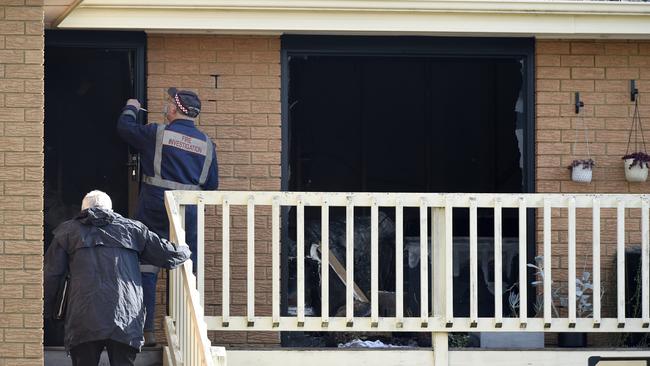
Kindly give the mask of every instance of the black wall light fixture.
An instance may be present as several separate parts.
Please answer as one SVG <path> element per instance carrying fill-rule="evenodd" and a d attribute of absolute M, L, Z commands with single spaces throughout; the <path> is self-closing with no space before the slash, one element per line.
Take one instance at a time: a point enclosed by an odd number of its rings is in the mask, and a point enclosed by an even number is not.
<path fill-rule="evenodd" d="M 584 103 L 580 98 L 580 94 L 579 92 L 575 92 L 575 113 L 579 115 L 580 109 L 584 107 Z"/>
<path fill-rule="evenodd" d="M 630 97 L 632 102 L 636 101 L 636 99 L 638 95 L 639 92 L 637 87 L 636 84 L 636 80 L 630 80 Z"/>

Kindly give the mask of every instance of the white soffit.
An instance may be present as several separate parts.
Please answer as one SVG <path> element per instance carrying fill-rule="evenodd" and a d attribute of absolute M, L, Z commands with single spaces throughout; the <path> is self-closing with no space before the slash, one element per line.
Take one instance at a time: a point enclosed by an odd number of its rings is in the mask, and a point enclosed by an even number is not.
<path fill-rule="evenodd" d="M 58 28 L 144 30 L 151 32 L 279 34 L 285 33 L 336 34 L 443 35 L 489 36 L 535 36 L 541 38 L 585 38 L 650 39 L 650 3 L 625 1 L 577 1 L 533 0 L 527 1 L 505 0 L 442 1 L 422 0 L 203 0 L 82 0 L 72 5 L 53 25 Z"/>

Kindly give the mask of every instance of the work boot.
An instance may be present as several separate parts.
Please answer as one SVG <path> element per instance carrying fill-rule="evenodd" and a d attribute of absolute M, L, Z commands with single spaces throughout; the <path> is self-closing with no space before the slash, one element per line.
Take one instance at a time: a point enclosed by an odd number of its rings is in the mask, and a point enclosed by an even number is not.
<path fill-rule="evenodd" d="M 145 331 L 144 334 L 144 346 L 146 347 L 155 346 L 156 344 L 155 335 L 153 331 Z"/>

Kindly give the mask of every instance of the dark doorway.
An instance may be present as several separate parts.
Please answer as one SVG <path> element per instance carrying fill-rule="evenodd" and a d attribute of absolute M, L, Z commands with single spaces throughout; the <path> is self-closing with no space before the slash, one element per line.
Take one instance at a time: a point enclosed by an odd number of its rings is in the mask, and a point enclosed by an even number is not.
<path fill-rule="evenodd" d="M 283 38 L 283 180 L 284 188 L 291 191 L 512 193 L 531 192 L 534 188 L 532 81 L 533 43 L 529 40 L 413 37 L 318 37 L 297 36 Z M 469 314 L 469 266 L 468 261 L 469 209 L 454 209 L 454 314 L 460 318 Z M 286 212 L 285 239 L 287 243 L 284 271 L 287 313 L 292 311 L 295 301 L 292 256 L 295 239 L 295 213 Z M 516 210 L 506 209 L 503 213 L 504 267 L 517 268 L 504 263 L 518 263 L 518 215 Z M 494 312 L 493 270 L 481 271 L 479 267 L 479 316 L 492 316 Z M 419 263 L 405 270 L 405 311 L 419 311 Z M 395 220 L 394 209 L 379 208 L 386 222 L 385 242 L 379 248 L 380 268 L 394 268 L 391 222 Z M 478 209 L 479 246 L 493 248 L 494 217 L 492 209 Z M 407 207 L 404 211 L 405 246 L 419 243 L 419 209 Z M 369 269 L 364 266 L 356 247 L 368 246 L 355 234 L 355 279 L 362 288 Z M 319 242 L 319 234 L 311 235 L 310 223 L 320 223 L 320 211 L 307 208 L 305 212 L 306 242 Z M 393 270 L 380 274 L 379 290 L 394 291 Z M 330 211 L 330 225 L 344 225 L 345 209 L 333 207 Z M 355 208 L 355 225 L 364 223 L 369 215 L 368 208 Z M 330 272 L 330 311 L 335 311 L 332 292 L 340 284 Z M 518 274 L 511 270 L 502 274 L 506 286 L 518 281 Z M 493 268 L 493 252 L 482 257 L 482 268 Z M 312 291 L 316 295 L 311 304 L 315 313 L 320 313 L 318 291 Z M 529 236 L 534 235 L 533 212 L 528 212 Z M 533 243 L 524 254 L 530 261 L 535 248 Z M 284 336 L 284 344 L 291 345 L 302 342 Z M 337 245 L 330 226 L 330 247 Z M 319 286 L 317 270 L 314 279 L 305 281 Z M 507 293 L 502 302 L 507 305 Z"/>
<path fill-rule="evenodd" d="M 116 133 L 116 122 L 122 107 L 128 98 L 144 99 L 144 35 L 139 33 L 67 32 L 46 32 L 45 67 L 45 104 L 44 241 L 46 251 L 53 237 L 51 232 L 62 222 L 71 218 L 79 212 L 83 195 L 94 189 L 105 191 L 112 199 L 114 211 L 124 216 L 131 216 L 139 182 L 139 172 L 128 165 L 132 158 L 137 159 Z M 60 324 L 50 324 L 46 321 L 45 345 L 61 345 Z"/>

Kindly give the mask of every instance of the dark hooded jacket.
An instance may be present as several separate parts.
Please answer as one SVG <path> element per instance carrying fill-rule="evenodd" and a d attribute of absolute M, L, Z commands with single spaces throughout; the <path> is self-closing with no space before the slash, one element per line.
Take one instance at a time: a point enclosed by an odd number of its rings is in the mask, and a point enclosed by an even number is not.
<path fill-rule="evenodd" d="M 144 343 L 143 332 L 145 309 L 143 305 L 141 277 L 139 266 L 140 257 L 159 267 L 175 268 L 191 256 L 188 246 L 176 246 L 167 240 L 162 239 L 140 222 L 125 218 L 114 212 L 95 208 L 82 211 L 77 217 L 59 225 L 54 232 L 54 238 L 45 256 L 44 263 L 44 316 L 49 317 L 53 316 L 58 285 L 69 268 L 70 279 L 67 309 L 65 315 L 65 345 L 68 350 L 84 342 L 109 339 L 140 349 Z"/>

